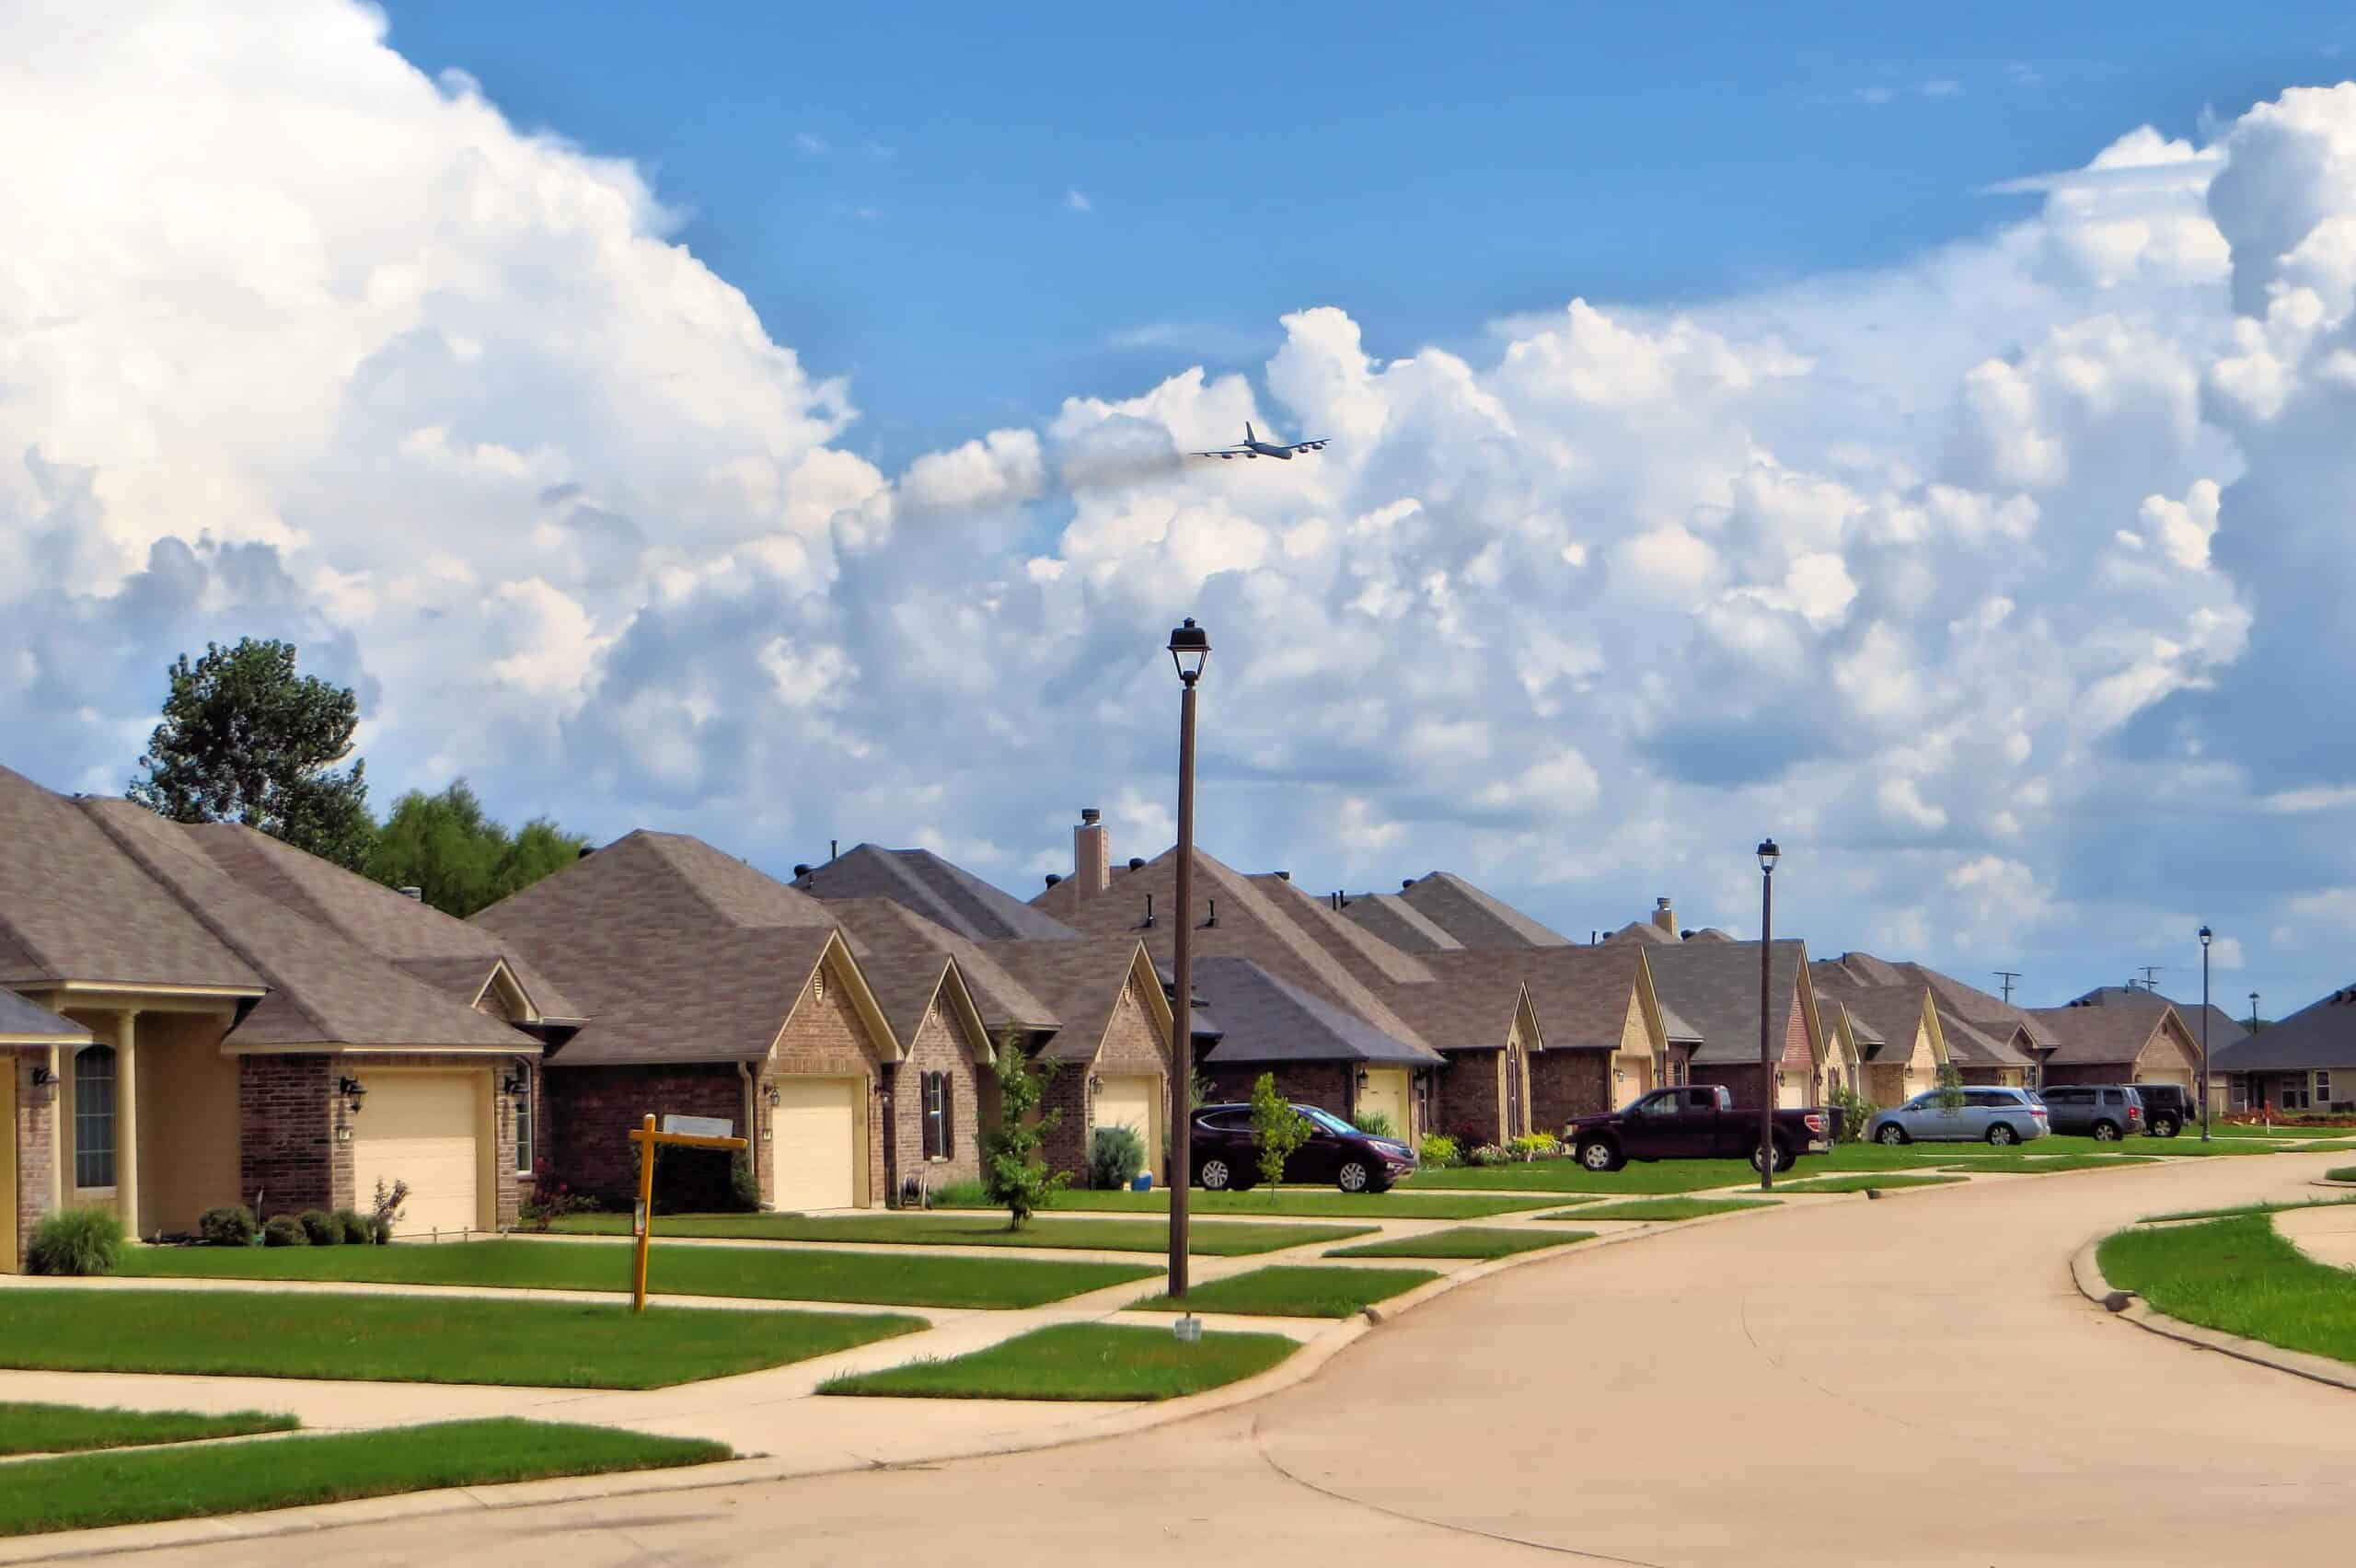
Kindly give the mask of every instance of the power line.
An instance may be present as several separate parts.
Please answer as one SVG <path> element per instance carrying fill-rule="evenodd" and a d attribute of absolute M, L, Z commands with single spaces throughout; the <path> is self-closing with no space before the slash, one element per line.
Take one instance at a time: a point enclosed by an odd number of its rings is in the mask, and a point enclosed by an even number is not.
<path fill-rule="evenodd" d="M 2006 1004 L 2010 1005 L 2015 982 L 2023 976 L 2021 972 L 1999 971 L 1993 972 L 2003 982 L 2003 998 Z"/>

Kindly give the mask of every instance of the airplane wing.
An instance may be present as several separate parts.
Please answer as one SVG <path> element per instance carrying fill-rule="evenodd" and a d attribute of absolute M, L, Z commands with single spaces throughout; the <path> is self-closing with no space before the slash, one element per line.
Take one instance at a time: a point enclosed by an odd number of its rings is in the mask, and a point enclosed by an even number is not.
<path fill-rule="evenodd" d="M 1229 459 L 1249 455 L 1245 449 L 1241 447 L 1231 447 L 1225 449 L 1190 452 L 1189 455 L 1199 457 L 1216 457 Z"/>
<path fill-rule="evenodd" d="M 1294 444 L 1288 449 L 1294 452 L 1308 452 L 1322 451 L 1329 443 L 1330 438 L 1319 438 Z"/>

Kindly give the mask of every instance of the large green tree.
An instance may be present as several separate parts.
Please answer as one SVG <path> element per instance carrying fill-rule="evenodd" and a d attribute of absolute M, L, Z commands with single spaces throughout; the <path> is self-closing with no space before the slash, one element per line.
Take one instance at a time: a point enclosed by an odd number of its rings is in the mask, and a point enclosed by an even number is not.
<path fill-rule="evenodd" d="M 461 778 L 438 793 L 410 792 L 398 798 L 379 833 L 365 869 L 371 877 L 390 886 L 418 886 L 426 904 L 463 919 L 578 859 L 586 840 L 541 817 L 513 833 L 490 816 L 468 783 Z"/>
<path fill-rule="evenodd" d="M 178 822 L 239 822 L 354 870 L 364 867 L 375 837 L 375 824 L 367 808 L 364 762 L 338 770 L 352 752 L 358 709 L 352 689 L 295 672 L 296 649 L 283 641 L 244 639 L 229 650 L 212 643 L 193 664 L 185 653 L 168 669 L 169 691 L 141 765 L 146 773 L 130 782 L 129 797 Z"/>

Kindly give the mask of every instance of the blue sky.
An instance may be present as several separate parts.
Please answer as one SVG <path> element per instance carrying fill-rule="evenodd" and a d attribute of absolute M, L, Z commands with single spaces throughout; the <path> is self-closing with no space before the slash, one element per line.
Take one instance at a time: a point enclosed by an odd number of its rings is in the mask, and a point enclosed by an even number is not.
<path fill-rule="evenodd" d="M 642 164 L 689 218 L 680 236 L 820 375 L 849 375 L 863 418 L 849 444 L 887 466 L 1005 423 L 1042 421 L 1070 394 L 1116 395 L 1190 363 L 1247 367 L 1276 348 L 1278 315 L 1317 303 L 1348 309 L 1379 355 L 1477 338 L 1489 319 L 1586 298 L 1643 304 L 1707 297 L 1829 270 L 1876 266 L 2021 214 L 2027 199 L 1979 193 L 2003 179 L 2075 166 L 2131 124 L 2191 136 L 2208 108 L 2229 117 L 2287 86 L 2338 80 L 2356 30 L 2345 6 L 1992 5 L 1965 7 L 1744 5 L 1253 6 L 786 6 L 723 1 L 666 8 L 540 0 L 389 0 L 390 44 L 424 70 L 466 70 L 514 121 Z"/>

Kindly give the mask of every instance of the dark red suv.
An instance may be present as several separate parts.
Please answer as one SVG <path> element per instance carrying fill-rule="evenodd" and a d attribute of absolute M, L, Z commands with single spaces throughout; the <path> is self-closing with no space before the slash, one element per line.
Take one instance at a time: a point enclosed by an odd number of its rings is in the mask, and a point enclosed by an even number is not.
<path fill-rule="evenodd" d="M 1296 1103 L 1291 1108 L 1311 1123 L 1311 1136 L 1288 1159 L 1284 1178 L 1288 1182 L 1331 1182 L 1345 1193 L 1380 1192 L 1416 1169 L 1417 1154 L 1403 1142 L 1368 1134 L 1322 1108 Z M 1241 1191 L 1257 1184 L 1261 1178 L 1257 1136 L 1249 1102 L 1206 1105 L 1195 1111 L 1192 1121 L 1191 1162 L 1194 1184 L 1214 1191 Z"/>

